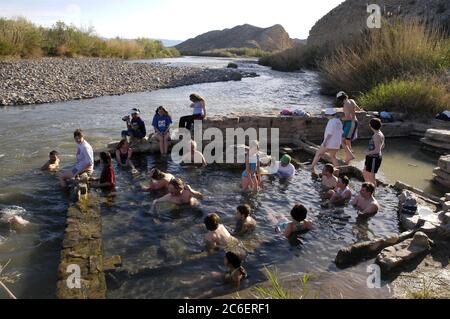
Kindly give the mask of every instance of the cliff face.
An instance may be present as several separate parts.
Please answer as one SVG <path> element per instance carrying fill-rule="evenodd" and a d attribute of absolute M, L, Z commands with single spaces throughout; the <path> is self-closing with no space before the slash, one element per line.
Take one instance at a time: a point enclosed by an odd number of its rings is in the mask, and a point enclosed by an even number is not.
<path fill-rule="evenodd" d="M 367 20 L 369 16 L 367 12 L 367 4 L 378 4 L 381 8 L 382 17 L 386 19 L 399 18 L 407 19 L 417 17 L 423 19 L 432 24 L 438 24 L 450 31 L 450 2 L 447 0 L 353 0 L 347 0 L 331 11 L 316 23 L 310 31 L 308 39 L 308 44 L 315 46 L 334 45 L 361 33 L 363 30 L 367 30 Z"/>
<path fill-rule="evenodd" d="M 177 49 L 183 54 L 201 53 L 202 52 L 216 49 L 237 48 L 257 48 L 266 51 L 275 51 L 284 50 L 292 47 L 293 43 L 285 29 L 280 25 L 275 25 L 265 29 L 246 24 L 229 29 L 227 29 L 220 31 L 213 31 L 197 36 L 196 38 L 190 39 L 176 46 Z"/>

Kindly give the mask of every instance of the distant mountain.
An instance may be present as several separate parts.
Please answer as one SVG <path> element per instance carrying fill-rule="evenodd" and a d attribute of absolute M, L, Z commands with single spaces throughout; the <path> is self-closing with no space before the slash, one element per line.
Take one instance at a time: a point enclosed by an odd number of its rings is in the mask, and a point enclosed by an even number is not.
<path fill-rule="evenodd" d="M 184 42 L 175 46 L 182 54 L 199 54 L 205 51 L 209 51 L 218 49 L 239 48 L 255 48 L 271 52 L 283 50 L 290 48 L 294 46 L 294 42 L 285 30 L 281 25 L 277 25 L 267 28 L 261 28 L 246 24 L 229 29 L 211 31 Z"/>
<path fill-rule="evenodd" d="M 154 39 L 160 41 L 161 41 L 165 47 L 173 47 L 183 42 L 183 40 L 176 40 L 160 39 Z"/>

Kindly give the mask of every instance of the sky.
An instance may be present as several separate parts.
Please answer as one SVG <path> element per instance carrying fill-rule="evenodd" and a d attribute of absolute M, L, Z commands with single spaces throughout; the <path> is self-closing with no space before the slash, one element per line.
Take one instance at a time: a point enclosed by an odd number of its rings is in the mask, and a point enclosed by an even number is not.
<path fill-rule="evenodd" d="M 24 17 L 37 24 L 45 26 L 51 26 L 57 21 L 61 21 L 81 27 L 93 27 L 99 36 L 110 38 L 118 36 L 122 38 L 134 38 L 141 37 L 176 40 L 184 40 L 212 30 L 220 30 L 247 23 L 260 27 L 269 27 L 276 24 L 282 24 L 292 38 L 307 39 L 310 30 L 317 21 L 344 0 L 229 0 L 225 1 L 211 0 L 72 0 L 65 1 L 49 0 L 0 0 L 0 17 Z"/>

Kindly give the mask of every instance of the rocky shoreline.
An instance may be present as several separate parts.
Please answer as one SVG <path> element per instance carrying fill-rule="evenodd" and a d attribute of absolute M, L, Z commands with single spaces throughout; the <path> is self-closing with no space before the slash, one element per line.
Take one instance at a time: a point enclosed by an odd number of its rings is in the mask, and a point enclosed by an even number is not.
<path fill-rule="evenodd" d="M 228 69 L 205 69 L 189 67 L 173 67 L 160 64 L 132 63 L 118 59 L 82 58 L 69 59 L 63 58 L 43 58 L 34 60 L 0 61 L 0 106 L 29 105 L 92 98 L 108 95 L 121 95 L 127 93 L 149 91 L 203 83 L 233 81 L 238 81 L 245 77 L 257 77 L 257 74 Z"/>

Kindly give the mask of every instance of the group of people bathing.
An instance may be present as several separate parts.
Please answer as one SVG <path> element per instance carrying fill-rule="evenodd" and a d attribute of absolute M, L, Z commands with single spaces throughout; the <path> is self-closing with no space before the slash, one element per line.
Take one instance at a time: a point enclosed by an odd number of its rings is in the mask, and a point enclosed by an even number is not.
<path fill-rule="evenodd" d="M 326 164 L 322 172 L 322 180 L 324 205 L 345 205 L 349 202 L 357 209 L 359 216 L 373 216 L 379 211 L 379 205 L 374 196 L 376 182 L 375 175 L 381 163 L 381 152 L 384 147 L 384 137 L 380 130 L 381 122 L 376 119 L 371 120 L 370 125 L 374 133 L 369 145 L 366 159 L 364 176 L 368 179 L 362 186 L 359 194 L 352 199 L 352 193 L 349 187 L 349 178 L 345 176 L 336 176 L 338 163 L 336 155 L 342 144 L 348 155 L 347 161 L 354 159 L 351 147 L 351 141 L 355 137 L 357 127 L 356 110 L 359 109 L 354 101 L 349 99 L 342 91 L 337 97 L 343 101 L 344 115 L 344 123 L 342 124 L 335 110 L 327 110 L 326 115 L 330 118 L 325 131 L 324 141 L 314 159 L 312 166 L 313 171 L 321 156 L 327 152 L 331 155 L 334 165 Z M 99 155 L 103 166 L 100 178 L 92 178 L 94 167 L 94 155 L 93 148 L 85 139 L 83 131 L 78 129 L 74 133 L 74 138 L 77 145 L 76 164 L 72 170 L 64 172 L 59 178 L 62 187 L 67 187 L 67 181 L 87 173 L 91 188 L 100 188 L 110 191 L 115 191 L 116 180 L 110 152 L 104 152 Z M 177 205 L 195 206 L 204 198 L 203 194 L 195 190 L 189 185 L 172 175 L 154 168 L 150 173 L 150 185 L 141 190 L 148 192 L 161 190 L 168 193 L 152 202 L 152 210 L 160 203 L 167 202 Z M 236 226 L 233 236 L 220 222 L 219 213 L 209 214 L 204 221 L 208 232 L 204 238 L 208 247 L 215 248 L 221 247 L 225 248 L 238 236 L 244 235 L 254 230 L 256 222 L 251 216 L 251 208 L 247 205 L 240 205 L 236 212 Z M 245 169 L 241 177 L 241 189 L 256 191 L 263 187 L 261 158 L 258 141 L 251 141 L 246 151 Z M 294 234 L 312 229 L 314 224 L 307 218 L 307 207 L 297 203 L 291 210 L 292 221 L 287 220 L 283 217 L 271 217 L 278 231 L 288 238 Z M 158 107 L 153 120 L 156 135 L 159 140 L 162 154 L 167 154 L 167 143 L 170 135 L 169 131 L 172 120 L 164 107 Z M 242 265 L 242 256 L 227 250 L 225 257 L 225 265 L 229 270 L 222 278 L 236 285 L 247 275 Z M 140 118 L 138 109 L 134 109 L 130 118 L 123 118 L 127 123 L 127 130 L 122 132 L 122 137 L 142 138 L 146 136 L 145 124 Z M 182 118 L 179 123 L 190 129 L 194 120 L 206 118 L 206 104 L 202 98 L 194 94 L 190 96 L 195 113 L 191 116 Z M 119 166 L 135 169 L 131 161 L 133 151 L 126 138 L 118 144 L 115 156 Z M 283 178 L 292 178 L 296 172 L 289 155 L 285 155 L 276 163 L 277 171 L 273 173 Z M 41 169 L 55 171 L 59 169 L 60 160 L 56 151 L 49 153 L 49 160 Z M 191 141 L 191 153 L 185 155 L 190 157 L 201 156 L 202 163 L 207 165 L 203 155 L 197 150 L 195 141 Z"/>

